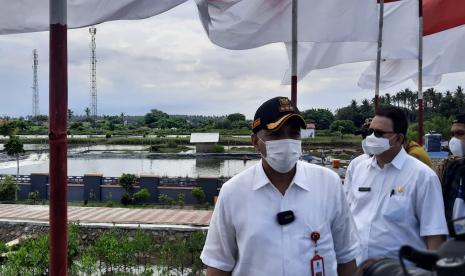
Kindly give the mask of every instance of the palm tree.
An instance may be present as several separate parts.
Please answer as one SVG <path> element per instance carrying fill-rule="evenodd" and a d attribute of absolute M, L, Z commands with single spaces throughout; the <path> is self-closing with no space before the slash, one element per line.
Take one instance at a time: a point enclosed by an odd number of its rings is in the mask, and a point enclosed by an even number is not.
<path fill-rule="evenodd" d="M 16 157 L 17 164 L 16 185 L 18 188 L 19 168 L 19 158 L 21 154 L 25 152 L 23 147 L 23 143 L 20 140 L 18 136 L 10 136 L 9 140 L 8 142 L 4 144 L 5 152 L 6 150 L 7 155 Z M 15 200 L 17 200 L 17 191 L 15 195 Z"/>

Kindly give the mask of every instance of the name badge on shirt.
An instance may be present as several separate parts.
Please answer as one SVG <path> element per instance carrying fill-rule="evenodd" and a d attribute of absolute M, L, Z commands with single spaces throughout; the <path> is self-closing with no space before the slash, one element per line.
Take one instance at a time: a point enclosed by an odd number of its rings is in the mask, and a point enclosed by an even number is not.
<path fill-rule="evenodd" d="M 361 192 L 370 192 L 371 191 L 371 187 L 359 187 L 358 191 Z"/>
<path fill-rule="evenodd" d="M 323 257 L 319 256 L 320 255 L 315 255 L 311 260 L 311 268 L 312 276 L 325 276 L 324 269 L 324 262 Z"/>
<path fill-rule="evenodd" d="M 311 269 L 311 276 L 325 276 L 324 267 L 324 259 L 318 254 L 317 247 L 317 243 L 320 238 L 320 236 L 319 232 L 315 231 L 310 234 L 311 239 L 314 243 L 315 248 L 314 255 L 310 261 Z"/>

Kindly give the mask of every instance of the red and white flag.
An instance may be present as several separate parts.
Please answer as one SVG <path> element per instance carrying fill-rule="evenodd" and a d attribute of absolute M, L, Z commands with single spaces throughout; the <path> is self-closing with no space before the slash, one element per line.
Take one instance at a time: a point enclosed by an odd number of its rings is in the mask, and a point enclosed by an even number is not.
<path fill-rule="evenodd" d="M 68 28 L 78 28 L 98 24 L 106 21 L 144 19 L 164 12 L 188 0 L 68 0 L 67 3 L 67 24 Z M 50 20 L 49 13 L 49 4 L 50 0 L 0 0 L 0 34 L 7 34 L 46 31 L 49 29 Z"/>
<path fill-rule="evenodd" d="M 465 71 L 465 53 L 464 49 L 465 41 L 465 1 L 461 0 L 423 0 L 423 18 L 424 22 L 423 41 L 423 86 L 433 86 L 439 83 L 443 74 Z M 408 60 L 392 59 L 386 59 L 381 64 L 381 78 L 380 89 L 386 89 L 410 79 L 416 82 L 418 73 L 418 61 L 415 59 Z M 362 74 L 358 84 L 361 88 L 372 89 L 375 87 L 375 64 L 372 63 Z"/>
<path fill-rule="evenodd" d="M 207 34 L 212 42 L 224 48 L 240 50 L 258 47 L 270 43 L 292 41 L 292 0 L 196 0 L 200 17 Z M 299 0 L 298 5 L 298 33 L 297 37 L 298 41 L 319 42 L 339 42 L 354 41 L 373 42 L 377 40 L 377 16 L 376 1 L 366 0 Z"/>
<path fill-rule="evenodd" d="M 406 0 L 396 1 L 390 0 L 385 2 L 384 11 L 383 46 L 382 47 L 382 59 L 415 59 L 418 55 L 418 30 L 419 26 L 418 19 L 418 0 Z M 377 42 L 350 42 L 326 43 L 298 42 L 298 80 L 302 79 L 313 70 L 327 68 L 341 64 L 365 61 L 376 60 L 378 44 Z M 291 77 L 291 70 L 288 69 L 283 79 L 283 84 L 289 84 Z M 291 43 L 286 43 L 289 61 L 291 61 Z"/>

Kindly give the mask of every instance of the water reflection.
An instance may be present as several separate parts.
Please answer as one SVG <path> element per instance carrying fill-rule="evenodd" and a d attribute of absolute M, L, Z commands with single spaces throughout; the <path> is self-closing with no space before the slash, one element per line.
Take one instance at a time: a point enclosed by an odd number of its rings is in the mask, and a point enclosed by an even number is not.
<path fill-rule="evenodd" d="M 81 175 L 91 173 L 100 173 L 106 176 L 119 176 L 123 173 L 128 173 L 173 177 L 220 177 L 218 176 L 230 177 L 247 168 L 257 163 L 259 160 L 201 160 L 193 158 L 191 159 L 173 159 L 119 158 L 104 158 L 91 157 L 87 158 L 68 158 L 68 175 Z M 20 161 L 20 174 L 41 173 L 47 173 L 49 170 L 49 163 L 48 156 L 43 154 L 37 155 Z M 5 162 L 0 162 L 0 174 L 16 174 L 16 161 L 7 161 Z"/>

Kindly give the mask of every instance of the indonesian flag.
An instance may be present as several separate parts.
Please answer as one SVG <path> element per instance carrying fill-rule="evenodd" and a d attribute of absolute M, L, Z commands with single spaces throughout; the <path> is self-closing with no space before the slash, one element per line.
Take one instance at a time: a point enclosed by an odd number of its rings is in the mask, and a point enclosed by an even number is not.
<path fill-rule="evenodd" d="M 418 0 L 407 0 L 395 1 L 385 1 L 382 54 L 382 59 L 415 59 L 418 55 L 418 30 L 419 26 L 418 19 Z M 377 42 L 354 42 L 324 43 L 298 42 L 298 80 L 303 79 L 311 70 L 327 68 L 341 64 L 365 61 L 376 60 L 378 44 Z M 291 76 L 290 65 L 283 79 L 283 84 L 290 84 Z M 292 57 L 292 47 L 291 43 L 286 43 L 286 48 L 288 53 L 289 63 L 291 63 Z"/>
<path fill-rule="evenodd" d="M 280 42 L 292 42 L 292 0 L 196 0 L 200 17 L 206 32 L 212 42 L 224 48 L 240 50 L 258 47 L 269 43 Z M 339 42 L 354 41 L 373 42 L 377 40 L 377 16 L 376 1 L 368 0 L 299 0 L 298 5 L 298 40 L 313 42 Z"/>
<path fill-rule="evenodd" d="M 162 13 L 188 0 L 67 0 L 67 21 L 68 28 L 76 28 L 94 25 L 107 21 L 143 19 Z M 7 34 L 46 31 L 49 29 L 50 22 L 49 11 L 49 4 L 50 0 L 0 0 L 0 34 Z"/>
<path fill-rule="evenodd" d="M 433 86 L 439 83 L 443 74 L 465 71 L 465 53 L 464 49 L 465 41 L 465 1 L 461 0 L 423 0 L 423 18 L 424 22 L 423 41 L 423 86 Z M 381 62 L 381 79 L 380 88 L 385 89 L 410 79 L 416 82 L 418 73 L 418 63 L 417 59 L 406 60 L 394 59 L 388 59 Z M 375 64 L 372 63 L 362 74 L 358 84 L 361 88 L 372 89 L 375 87 Z"/>

